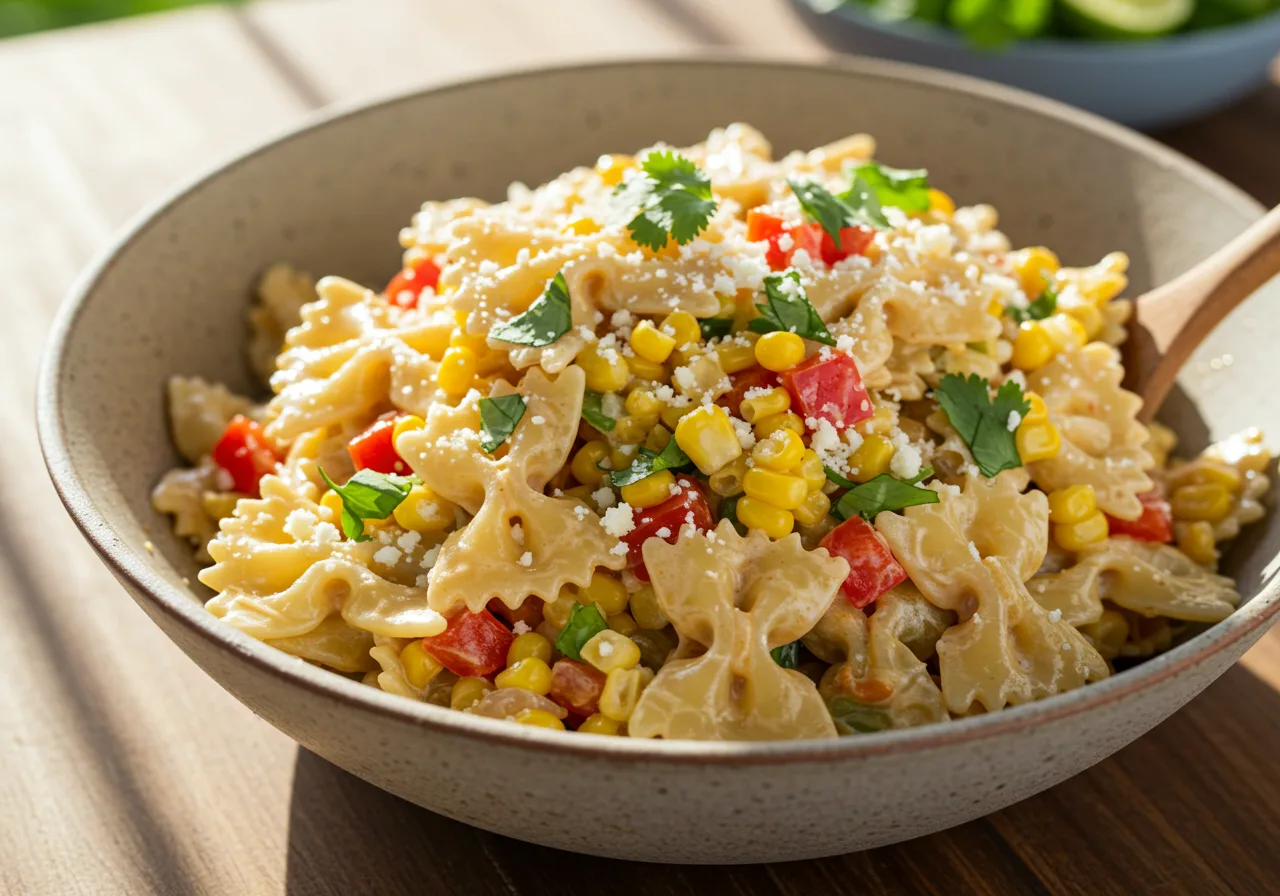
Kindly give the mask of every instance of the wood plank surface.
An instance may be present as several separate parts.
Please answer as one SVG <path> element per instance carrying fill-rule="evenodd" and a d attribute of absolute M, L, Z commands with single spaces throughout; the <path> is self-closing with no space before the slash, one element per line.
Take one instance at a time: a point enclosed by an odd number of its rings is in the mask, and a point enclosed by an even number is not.
<path fill-rule="evenodd" d="M 1121 753 L 1055 789 L 988 818 L 914 842 L 827 860 L 761 867 L 715 868 L 650 866 L 578 857 L 501 838 L 440 818 L 369 786 L 292 744 L 214 685 L 152 626 L 84 545 L 45 481 L 30 419 L 39 348 L 59 300 L 78 270 L 124 220 L 179 179 L 331 102 L 522 65 L 717 46 L 808 58 L 827 51 L 782 0 L 493 0 L 464 4 L 407 0 L 273 0 L 240 10 L 205 9 L 0 43 L 0 274 L 11 311 L 0 339 L 9 366 L 0 411 L 7 438 L 0 445 L 0 769 L 0 893 L 223 894 L 493 893 L 802 894 L 1274 893 L 1280 819 L 1280 632 L 1274 632 L 1190 706 Z M 1280 86 L 1273 85 L 1224 112 L 1160 136 L 1271 204 L 1280 201 Z"/>

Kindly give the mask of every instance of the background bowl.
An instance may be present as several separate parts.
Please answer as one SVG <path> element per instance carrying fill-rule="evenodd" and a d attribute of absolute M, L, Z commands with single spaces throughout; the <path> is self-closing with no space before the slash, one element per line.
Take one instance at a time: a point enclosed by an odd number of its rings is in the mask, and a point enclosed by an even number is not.
<path fill-rule="evenodd" d="M 166 432 L 162 383 L 172 373 L 198 374 L 247 390 L 243 314 L 256 276 L 277 259 L 381 285 L 400 265 L 396 233 L 423 199 L 471 194 L 498 200 L 512 178 L 534 184 L 607 151 L 630 151 L 661 138 L 679 145 L 701 139 L 711 126 L 744 119 L 762 127 L 780 151 L 817 145 L 861 128 L 878 134 L 883 159 L 904 167 L 925 166 L 961 201 L 989 200 L 1001 207 L 1014 242 L 1055 245 L 1068 263 L 1091 262 L 1113 248 L 1131 252 L 1136 289 L 1170 278 L 1224 242 L 1259 214 L 1260 207 L 1226 183 L 1165 149 L 1091 117 L 1006 89 L 872 61 L 827 67 L 730 61 L 621 63 L 507 76 L 410 95 L 327 119 L 252 152 L 185 189 L 144 218 L 80 283 L 58 323 L 42 374 L 39 407 L 41 437 L 55 485 L 85 535 L 145 611 L 194 661 L 258 714 L 327 760 L 424 807 L 509 836 L 588 853 L 656 861 L 743 862 L 795 859 L 844 852 L 920 835 L 1000 808 L 1076 773 L 1136 738 L 1204 688 L 1260 636 L 1280 604 L 1269 563 L 1280 551 L 1280 521 L 1274 516 L 1250 531 L 1227 559 L 1249 601 L 1232 618 L 1134 671 L 1042 703 L 940 726 L 822 742 L 758 744 L 655 742 L 561 734 L 461 714 L 390 695 L 310 666 L 225 627 L 201 607 L 191 554 L 149 505 L 148 489 L 177 459 Z M 1186 395 L 1174 420 L 1192 447 L 1251 423 L 1280 429 L 1280 405 L 1270 399 L 1280 327 L 1275 290 L 1248 302 L 1215 334 L 1198 363 L 1231 351 L 1235 363 L 1183 380 Z"/>
<path fill-rule="evenodd" d="M 1231 26 L 1183 34 L 1147 42 L 1106 42 L 1060 39 L 1038 39 L 1017 43 L 997 52 L 976 49 L 950 28 L 917 20 L 890 22 L 875 18 L 861 3 L 845 3 L 831 10 L 831 0 L 794 0 L 811 27 L 832 45 L 851 52 L 942 68 L 1029 90 L 1083 108 L 1132 127 L 1152 130 L 1206 114 L 1239 98 L 1266 81 L 1269 67 L 1280 50 L 1280 9 L 1258 19 Z"/>

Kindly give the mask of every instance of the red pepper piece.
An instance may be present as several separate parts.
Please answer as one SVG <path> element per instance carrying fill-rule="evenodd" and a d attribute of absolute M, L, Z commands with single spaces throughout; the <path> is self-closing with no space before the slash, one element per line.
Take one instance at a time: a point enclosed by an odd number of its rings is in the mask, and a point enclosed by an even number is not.
<path fill-rule="evenodd" d="M 407 309 L 416 307 L 423 289 L 427 288 L 436 289 L 441 271 L 438 266 L 427 256 L 414 261 L 394 276 L 387 286 L 384 294 L 388 302 Z"/>
<path fill-rule="evenodd" d="M 733 416 L 740 417 L 740 407 L 745 394 L 752 389 L 760 388 L 771 389 L 781 384 L 777 374 L 762 367 L 756 366 L 729 376 L 732 386 L 731 390 L 716 399 L 716 404 L 726 409 Z"/>
<path fill-rule="evenodd" d="M 628 563 L 639 580 L 646 582 L 650 580 L 644 564 L 641 548 L 644 542 L 652 537 L 661 537 L 669 543 L 675 544 L 682 527 L 691 521 L 699 531 L 708 531 L 714 527 L 715 522 L 700 482 L 687 476 L 678 475 L 677 480 L 682 487 L 680 493 L 659 504 L 635 514 L 633 518 L 634 529 L 620 539 L 629 546 Z M 658 531 L 666 529 L 668 534 L 659 536 Z"/>
<path fill-rule="evenodd" d="M 488 677 L 505 667 L 508 650 L 515 636 L 500 621 L 487 611 L 472 613 L 464 611 L 448 621 L 446 630 L 440 634 L 422 639 L 424 649 L 434 657 L 448 670 L 460 676 Z"/>
<path fill-rule="evenodd" d="M 212 451 L 213 460 L 231 476 L 235 492 L 258 497 L 260 479 L 265 475 L 274 471 L 280 459 L 257 422 L 238 414 L 228 424 Z"/>
<path fill-rule="evenodd" d="M 564 658 L 557 661 L 552 667 L 552 677 L 548 697 L 571 713 L 585 717 L 592 715 L 598 710 L 598 702 L 606 680 L 606 676 L 588 664 Z"/>
<path fill-rule="evenodd" d="M 1124 535 L 1141 540 L 1160 543 L 1170 543 L 1174 540 L 1171 507 L 1158 488 L 1137 496 L 1143 505 L 1143 513 L 1137 520 L 1131 521 L 1121 520 L 1107 515 L 1110 535 Z"/>
<path fill-rule="evenodd" d="M 395 450 L 393 437 L 395 423 L 400 416 L 396 411 L 381 415 L 369 428 L 349 441 L 348 450 L 356 470 L 370 469 L 381 473 L 407 475 L 410 471 L 408 466 Z"/>
<path fill-rule="evenodd" d="M 870 523 L 860 517 L 853 517 L 835 528 L 821 540 L 820 546 L 827 549 L 832 556 L 845 558 L 850 567 L 850 573 L 841 586 L 842 593 L 854 607 L 863 608 L 875 601 L 879 596 L 907 579 L 906 572 L 893 556 L 886 542 Z"/>
<path fill-rule="evenodd" d="M 828 420 L 839 430 L 874 416 L 874 408 L 854 360 L 846 353 L 829 351 L 818 353 L 783 373 L 781 378 L 792 397 L 792 409 L 804 419 L 819 418 Z"/>

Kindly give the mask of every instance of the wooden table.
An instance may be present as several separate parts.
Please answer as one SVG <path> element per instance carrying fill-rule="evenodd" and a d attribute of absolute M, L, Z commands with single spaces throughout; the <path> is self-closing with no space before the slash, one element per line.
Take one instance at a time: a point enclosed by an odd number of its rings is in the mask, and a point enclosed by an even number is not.
<path fill-rule="evenodd" d="M 77 272 L 129 216 L 183 178 L 323 106 L 393 89 L 528 64 L 716 46 L 811 58 L 828 52 L 782 0 L 479 0 L 465 4 L 411 0 L 276 0 L 234 9 L 211 8 L 0 42 L 0 281 L 8 311 L 0 336 L 4 359 L 0 499 L 0 893 L 214 894 L 497 893 L 805 893 L 1274 893 L 1280 864 L 1280 629 L 1262 641 L 1246 660 L 1175 717 L 1113 758 L 1035 799 L 941 835 L 846 857 L 774 867 L 707 868 L 646 866 L 571 856 L 465 828 L 383 793 L 302 750 L 220 690 L 150 624 L 82 542 L 46 481 L 32 425 L 31 395 L 43 339 L 55 309 Z M 1280 196 L 1280 82 L 1210 119 L 1160 136 L 1273 205 Z"/>

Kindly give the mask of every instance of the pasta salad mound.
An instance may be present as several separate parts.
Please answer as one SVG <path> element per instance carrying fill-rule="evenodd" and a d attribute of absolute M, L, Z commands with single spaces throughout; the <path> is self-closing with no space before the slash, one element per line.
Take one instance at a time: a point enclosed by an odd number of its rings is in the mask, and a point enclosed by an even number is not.
<path fill-rule="evenodd" d="M 174 377 L 167 386 L 174 441 L 188 465 L 165 474 L 152 498 L 199 554 L 210 612 L 254 639 L 396 695 L 521 724 L 609 735 L 717 740 L 824 738 L 932 723 L 1038 700 L 1110 676 L 1119 665 L 1166 650 L 1191 626 L 1223 620 L 1240 602 L 1232 580 L 1217 574 L 1218 545 L 1261 516 L 1269 455 L 1253 429 L 1178 461 L 1171 431 L 1138 422 L 1139 398 L 1121 388 L 1127 257 L 1115 252 L 1089 268 L 1064 268 L 1048 248 L 1011 249 L 990 206 L 957 207 L 921 170 L 897 170 L 875 160 L 875 141 L 863 134 L 776 160 L 762 134 L 741 124 L 714 131 L 700 145 L 607 156 L 534 189 L 516 183 L 498 205 L 471 199 L 426 202 L 400 235 L 405 265 L 380 292 L 334 276 L 316 281 L 282 264 L 265 273 L 250 313 L 250 361 L 273 393 L 265 405 L 194 377 Z"/>

